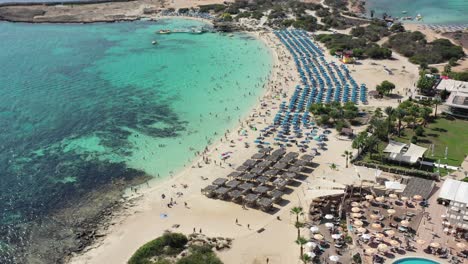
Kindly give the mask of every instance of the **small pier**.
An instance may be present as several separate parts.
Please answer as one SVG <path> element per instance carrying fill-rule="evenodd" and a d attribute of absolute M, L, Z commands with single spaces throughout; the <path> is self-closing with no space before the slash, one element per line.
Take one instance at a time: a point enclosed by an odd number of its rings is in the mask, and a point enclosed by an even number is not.
<path fill-rule="evenodd" d="M 158 34 L 172 34 L 177 33 L 192 34 L 196 34 L 211 33 L 215 32 L 215 30 L 207 28 L 195 28 L 191 29 L 180 29 L 166 30 L 162 30 L 155 32 Z"/>

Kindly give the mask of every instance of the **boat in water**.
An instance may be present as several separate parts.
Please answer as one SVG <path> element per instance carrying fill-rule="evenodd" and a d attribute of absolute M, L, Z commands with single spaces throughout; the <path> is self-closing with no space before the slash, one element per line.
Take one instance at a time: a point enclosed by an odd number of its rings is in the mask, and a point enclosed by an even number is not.
<path fill-rule="evenodd" d="M 152 43 L 152 45 L 157 45 L 159 43 L 157 41 L 153 40 Z"/>
<path fill-rule="evenodd" d="M 160 30 L 156 33 L 161 34 L 170 34 L 171 32 L 171 30 L 167 29 L 164 29 Z"/>

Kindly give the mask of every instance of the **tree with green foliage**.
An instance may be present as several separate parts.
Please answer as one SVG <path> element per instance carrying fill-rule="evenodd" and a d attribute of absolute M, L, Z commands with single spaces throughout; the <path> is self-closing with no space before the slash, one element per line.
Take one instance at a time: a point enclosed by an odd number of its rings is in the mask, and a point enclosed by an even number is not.
<path fill-rule="evenodd" d="M 423 126 L 426 126 L 429 121 L 430 118 L 432 113 L 432 109 L 428 107 L 424 106 L 419 108 L 419 114 L 418 112 L 419 117 L 423 120 Z"/>
<path fill-rule="evenodd" d="M 405 32 L 405 29 L 403 25 L 401 24 L 403 23 L 395 23 L 390 27 L 390 31 L 395 32 Z"/>
<path fill-rule="evenodd" d="M 304 227 L 305 225 L 304 223 L 297 221 L 296 223 L 295 221 L 295 226 L 297 230 L 297 239 L 299 239 L 301 235 L 300 233 L 300 229 Z"/>
<path fill-rule="evenodd" d="M 295 241 L 300 247 L 300 255 L 301 259 L 304 254 L 304 246 L 308 241 L 304 237 L 300 237 Z"/>
<path fill-rule="evenodd" d="M 367 136 L 367 132 L 363 131 L 364 132 L 360 132 L 353 140 L 352 144 L 352 148 L 357 149 L 358 151 L 358 155 L 360 155 L 362 150 L 364 149 L 366 145 L 365 146 Z"/>
<path fill-rule="evenodd" d="M 361 264 L 362 262 L 361 255 L 358 253 L 356 253 L 352 258 L 354 263 L 357 264 Z"/>
<path fill-rule="evenodd" d="M 298 206 L 294 207 L 290 210 L 290 213 L 296 215 L 296 223 L 299 222 L 299 216 L 302 215 L 303 215 L 303 208 Z"/>
<path fill-rule="evenodd" d="M 441 105 L 442 103 L 442 101 L 440 97 L 436 97 L 432 100 L 432 104 L 435 108 L 434 115 L 435 119 L 437 117 L 438 105 Z"/>
<path fill-rule="evenodd" d="M 229 22 L 233 20 L 232 16 L 230 16 L 232 15 L 228 13 L 224 13 L 221 15 L 221 19 L 226 22 Z"/>
<path fill-rule="evenodd" d="M 371 158 L 373 157 L 373 153 L 377 151 L 378 151 L 378 143 L 380 142 L 378 138 L 375 136 L 373 135 L 369 137 L 368 136 L 365 142 L 366 147 L 368 150 Z"/>
<path fill-rule="evenodd" d="M 346 160 L 346 168 L 348 168 L 348 162 L 351 157 L 352 159 L 352 152 L 347 150 L 345 150 L 342 156 L 344 156 Z"/>
<path fill-rule="evenodd" d="M 223 264 L 222 262 L 216 255 L 213 251 L 211 247 L 207 245 L 201 246 L 196 246 L 194 245 L 190 247 L 190 254 L 187 254 L 189 255 L 183 257 L 176 262 L 176 264 Z"/>
<path fill-rule="evenodd" d="M 128 264 L 143 264 L 147 263 L 147 260 L 157 256 L 162 256 L 166 255 L 173 256 L 179 254 L 184 248 L 188 241 L 187 237 L 185 235 L 178 233 L 165 233 L 164 235 L 149 242 L 140 247 L 132 256 L 128 262 Z"/>
<path fill-rule="evenodd" d="M 302 260 L 304 264 L 309 262 L 313 260 L 312 259 L 309 255 L 305 254 L 303 256 L 302 254 L 302 259 L 300 260 Z"/>
<path fill-rule="evenodd" d="M 386 80 L 384 80 L 381 84 L 376 86 L 376 89 L 379 94 L 383 96 L 384 95 L 389 95 L 390 92 L 394 89 L 395 89 L 395 84 Z"/>
<path fill-rule="evenodd" d="M 430 77 L 425 74 L 421 74 L 421 75 L 417 83 L 417 88 L 419 88 L 421 94 L 429 95 L 433 93 L 433 88 L 435 85 L 437 81 L 434 77 Z"/>
<path fill-rule="evenodd" d="M 410 62 L 417 64 L 431 64 L 442 63 L 450 60 L 451 59 L 459 59 L 465 57 L 462 47 L 453 44 L 447 39 L 437 39 L 431 42 L 428 42 L 424 34 L 418 31 L 412 32 L 403 32 L 397 33 L 389 37 L 389 39 L 385 44 L 385 46 L 393 49 L 409 58 Z"/>
<path fill-rule="evenodd" d="M 406 114 L 405 110 L 399 107 L 395 109 L 394 115 L 398 122 L 398 137 L 402 136 L 401 135 L 401 131 L 402 123 L 403 118 L 407 115 Z"/>
<path fill-rule="evenodd" d="M 452 79 L 460 81 L 468 82 L 468 71 L 458 72 L 453 72 L 453 71 L 449 73 L 449 77 Z"/>

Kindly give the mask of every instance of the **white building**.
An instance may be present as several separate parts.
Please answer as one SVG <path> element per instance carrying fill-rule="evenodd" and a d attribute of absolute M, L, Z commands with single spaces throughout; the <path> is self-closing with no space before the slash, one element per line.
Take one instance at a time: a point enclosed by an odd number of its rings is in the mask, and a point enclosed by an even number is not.
<path fill-rule="evenodd" d="M 438 197 L 450 201 L 447 211 L 446 215 L 448 220 L 452 226 L 463 229 L 468 230 L 468 183 L 451 179 L 447 179 L 442 186 Z"/>

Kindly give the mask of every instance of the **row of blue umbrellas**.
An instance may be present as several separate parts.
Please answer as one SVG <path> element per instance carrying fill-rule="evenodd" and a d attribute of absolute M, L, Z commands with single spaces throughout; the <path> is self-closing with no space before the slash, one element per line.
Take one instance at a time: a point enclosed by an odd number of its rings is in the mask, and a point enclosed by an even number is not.
<path fill-rule="evenodd" d="M 338 66 L 334 63 L 327 63 L 323 56 L 323 52 L 312 42 L 305 31 L 301 30 L 284 30 L 274 32 L 281 41 L 293 55 L 302 83 L 305 88 L 302 95 L 296 94 L 289 106 L 290 108 L 297 105 L 299 111 L 303 111 L 313 103 L 323 102 L 328 103 L 333 101 L 344 102 L 351 101 L 358 104 L 358 86 L 345 65 Z M 362 93 L 361 87 L 359 99 L 363 102 L 367 102 L 366 93 Z M 328 92 L 324 98 L 324 91 Z M 333 91 L 329 92 L 330 88 Z"/>

